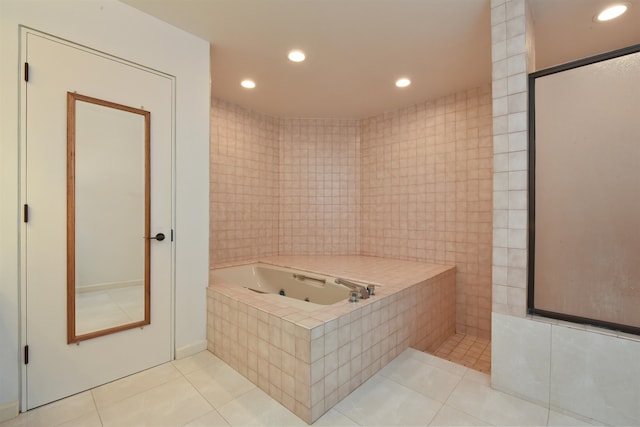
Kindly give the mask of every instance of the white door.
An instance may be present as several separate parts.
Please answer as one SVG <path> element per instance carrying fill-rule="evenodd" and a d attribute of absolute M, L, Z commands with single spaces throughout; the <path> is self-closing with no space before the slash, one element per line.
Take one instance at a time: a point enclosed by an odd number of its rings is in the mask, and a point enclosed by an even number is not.
<path fill-rule="evenodd" d="M 22 410 L 30 409 L 168 361 L 172 359 L 172 214 L 173 78 L 83 47 L 23 28 L 22 41 L 24 62 L 28 63 L 28 81 L 22 83 L 22 193 L 23 203 L 28 205 L 28 220 L 22 224 L 22 249 L 23 341 L 28 347 L 28 363 L 24 365 Z M 80 94 L 151 112 L 150 165 L 151 236 L 163 232 L 167 237 L 164 241 L 151 240 L 151 255 L 150 324 L 144 326 L 90 339 L 74 344 L 67 344 L 67 187 L 66 177 L 67 157 L 67 92 Z M 116 175 L 120 165 L 115 161 L 110 167 Z M 98 239 L 94 245 L 105 244 L 105 239 Z"/>

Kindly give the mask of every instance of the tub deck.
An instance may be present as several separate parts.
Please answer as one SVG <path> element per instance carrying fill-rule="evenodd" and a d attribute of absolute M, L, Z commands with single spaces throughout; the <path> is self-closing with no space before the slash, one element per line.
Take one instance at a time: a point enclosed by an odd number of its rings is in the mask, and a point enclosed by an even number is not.
<path fill-rule="evenodd" d="M 280 256 L 260 258 L 252 261 L 376 284 L 376 296 L 350 304 L 346 300 L 311 311 L 288 303 L 281 298 L 269 298 L 228 283 L 211 283 L 207 291 L 207 329 L 208 349 L 308 423 L 313 422 L 408 347 L 424 350 L 434 349 L 455 332 L 455 267 L 449 266 L 362 256 Z"/>

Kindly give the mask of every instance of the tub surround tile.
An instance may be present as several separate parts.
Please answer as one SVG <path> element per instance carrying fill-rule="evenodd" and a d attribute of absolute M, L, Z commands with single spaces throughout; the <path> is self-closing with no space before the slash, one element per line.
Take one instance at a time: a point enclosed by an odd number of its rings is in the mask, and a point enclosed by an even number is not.
<path fill-rule="evenodd" d="M 211 264 L 225 263 L 278 253 L 279 201 L 279 123 L 279 119 L 260 114 L 221 100 L 212 100 L 210 133 L 211 139 L 210 159 L 211 165 L 211 212 L 217 212 L 210 217 L 210 232 Z M 259 212 L 259 214 L 244 215 L 237 212 Z"/>
<path fill-rule="evenodd" d="M 325 333 L 324 338 L 324 345 L 325 355 L 328 355 L 332 353 L 337 351 L 338 347 L 338 331 L 334 329 L 332 331 Z"/>
<path fill-rule="evenodd" d="M 306 363 L 310 363 L 311 358 L 310 353 L 310 345 L 309 341 L 302 338 L 297 338 L 295 348 L 296 346 L 296 358 Z"/>
<path fill-rule="evenodd" d="M 325 362 L 324 357 L 316 361 L 311 364 L 311 370 L 310 381 L 312 384 L 317 382 L 325 377 Z"/>
<path fill-rule="evenodd" d="M 416 284 L 424 281 L 426 277 L 431 277 L 447 270 L 451 266 L 367 256 L 279 256 L 275 257 L 261 257 L 259 262 L 290 268 L 303 270 L 314 273 L 323 274 L 329 273 L 333 276 L 378 285 L 375 292 L 385 294 L 385 288 L 403 289 L 410 285 Z M 359 302 L 367 302 L 366 299 Z"/>
<path fill-rule="evenodd" d="M 295 385 L 296 381 L 295 374 L 291 375 L 290 371 L 285 371 L 282 372 L 282 391 L 283 395 L 289 396 L 291 397 L 295 396 Z"/>
<path fill-rule="evenodd" d="M 319 360 L 325 355 L 324 342 L 324 336 L 319 336 L 319 337 L 311 341 L 310 350 L 310 363 L 314 363 Z"/>
<path fill-rule="evenodd" d="M 362 254 L 437 263 L 455 263 L 457 267 L 457 329 L 461 332 L 489 338 L 490 323 L 488 315 L 479 316 L 477 297 L 490 297 L 490 258 L 480 258 L 476 255 L 483 251 L 482 246 L 491 246 L 491 179 L 493 154 L 491 144 L 492 110 L 491 89 L 488 84 L 475 88 L 363 120 L 361 185 L 362 189 Z M 507 63 L 505 59 L 503 76 L 505 95 L 507 88 Z M 507 104 L 506 99 L 497 103 L 496 108 L 504 110 Z M 496 35 L 506 33 L 506 28 L 495 29 Z"/>
<path fill-rule="evenodd" d="M 279 213 L 278 253 L 282 255 L 288 254 L 311 255 L 352 254 L 360 252 L 360 147 L 360 120 L 283 118 L 279 120 Z"/>
<path fill-rule="evenodd" d="M 295 323 L 309 330 L 309 334 L 310 336 L 312 330 L 315 329 L 320 329 L 324 322 L 321 320 L 315 318 L 310 315 L 308 315 L 308 316 L 304 318 L 297 322 Z"/>
<path fill-rule="evenodd" d="M 273 299 L 252 293 L 243 288 L 218 282 L 208 288 L 209 309 L 208 316 L 214 319 L 208 338 L 208 349 L 307 422 L 313 422 L 354 390 L 409 346 L 421 349 L 435 348 L 455 331 L 455 271 L 454 267 L 369 257 L 297 257 L 266 257 L 259 262 L 378 284 L 375 296 L 353 304 L 346 301 L 327 306 L 318 311 L 330 315 L 317 316 L 303 308 L 294 309 L 279 322 L 273 318 L 274 311 L 284 308 L 281 297 Z M 246 332 L 241 331 L 245 323 L 239 309 L 247 313 Z"/>
<path fill-rule="evenodd" d="M 281 342 L 284 353 L 295 357 L 295 350 L 296 340 L 295 336 L 291 333 L 285 332 L 283 329 L 282 334 L 282 338 Z M 289 323 L 288 321 L 284 323 Z"/>
<path fill-rule="evenodd" d="M 491 84 L 484 85 L 394 111 L 358 120 L 274 118 L 217 99 L 212 101 L 211 152 L 211 212 L 211 265 L 217 267 L 229 262 L 250 260 L 274 254 L 321 255 L 361 254 L 423 262 L 457 264 L 459 285 L 457 323 L 459 332 L 490 338 L 490 320 L 487 309 L 478 310 L 477 297 L 490 298 L 491 259 L 476 256 L 491 242 L 492 107 Z M 517 55 L 506 56 L 514 48 L 507 40 L 519 21 L 517 16 L 492 27 L 492 34 L 502 42 L 502 52 L 494 68 L 494 92 L 503 94 L 494 102 L 497 113 L 506 114 L 509 107 L 508 90 L 522 83 L 515 72 L 523 66 Z M 495 121 L 497 132 L 509 130 L 510 121 L 505 114 Z M 522 127 L 521 119 L 513 118 L 512 128 Z"/>

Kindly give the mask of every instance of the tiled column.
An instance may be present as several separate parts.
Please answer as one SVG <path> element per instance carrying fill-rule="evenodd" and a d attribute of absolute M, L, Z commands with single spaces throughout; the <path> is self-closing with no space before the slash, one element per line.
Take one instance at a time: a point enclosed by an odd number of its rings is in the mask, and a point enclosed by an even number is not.
<path fill-rule="evenodd" d="M 530 10 L 526 0 L 491 0 L 492 51 L 494 174 L 493 272 L 493 312 L 522 317 L 526 316 L 527 252 L 527 172 L 528 120 L 527 73 L 533 70 L 533 27 Z"/>

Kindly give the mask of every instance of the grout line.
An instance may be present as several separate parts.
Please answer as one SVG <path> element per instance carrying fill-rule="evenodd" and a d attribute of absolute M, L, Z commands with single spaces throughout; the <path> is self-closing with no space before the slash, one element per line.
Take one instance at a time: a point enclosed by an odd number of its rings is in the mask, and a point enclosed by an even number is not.
<path fill-rule="evenodd" d="M 100 411 L 97 404 L 95 400 L 95 397 L 93 393 L 93 389 L 90 390 L 90 392 L 93 403 L 97 414 L 99 418 L 100 424 L 101 426 L 105 426 L 104 425 Z"/>
<path fill-rule="evenodd" d="M 91 389 L 90 390 L 98 411 L 101 410 L 94 398 L 93 391 L 106 386 L 130 379 L 136 376 L 140 376 L 141 374 L 160 367 L 170 364 L 176 371 L 180 373 L 180 371 L 173 365 L 171 359 L 170 361 L 162 363 L 158 365 L 150 367 L 138 372 L 133 373 L 128 375 L 97 386 Z M 179 378 L 169 379 L 162 379 L 164 380 L 148 388 L 144 389 L 125 397 L 118 396 L 117 400 L 115 400 L 103 406 L 103 409 L 111 406 L 144 393 L 161 386 L 165 385 L 170 382 Z"/>
<path fill-rule="evenodd" d="M 548 384 L 548 391 L 547 410 L 548 408 L 547 417 L 547 425 L 548 427 L 550 417 L 551 405 L 550 403 L 551 399 L 551 367 L 553 351 L 553 325 L 549 325 L 549 344 L 550 348 L 549 355 L 549 361 Z"/>
<path fill-rule="evenodd" d="M 464 377 L 468 371 L 469 368 L 466 368 L 465 366 L 465 370 L 460 377 L 456 384 L 448 395 L 443 403 L 443 407 L 447 403 L 451 396 L 462 381 Z"/>
<path fill-rule="evenodd" d="M 220 417 L 226 422 L 228 426 L 232 425 L 218 410 L 201 392 L 187 377 L 185 373 L 184 373 L 174 365 L 173 366 L 187 382 L 204 400 L 212 409 L 212 411 L 217 412 Z M 199 368 L 189 372 L 188 374 L 199 371 L 207 371 L 203 368 Z M 188 421 L 185 425 L 205 415 L 211 411 L 201 415 L 201 416 Z M 188 356 L 193 357 L 194 355 Z M 173 363 L 173 361 L 169 363 Z"/>
<path fill-rule="evenodd" d="M 350 417 L 346 414 L 337 409 L 336 406 L 339 404 L 336 404 L 335 406 L 328 411 L 327 412 L 334 410 L 347 418 L 354 423 L 359 426 L 362 426 L 358 422 Z M 325 414 L 323 416 L 327 414 L 325 412 Z M 319 419 L 322 418 L 321 416 Z M 340 403 L 340 402 L 341 401 L 337 402 Z M 311 425 L 313 425 L 312 423 Z"/>
<path fill-rule="evenodd" d="M 445 406 L 445 403 L 443 403 L 438 410 L 434 415 L 431 420 L 429 420 L 428 426 L 431 426 L 434 421 L 438 416 Z"/>

